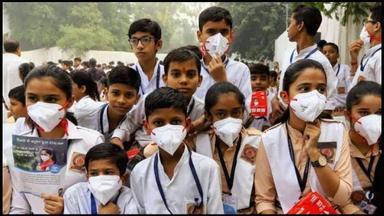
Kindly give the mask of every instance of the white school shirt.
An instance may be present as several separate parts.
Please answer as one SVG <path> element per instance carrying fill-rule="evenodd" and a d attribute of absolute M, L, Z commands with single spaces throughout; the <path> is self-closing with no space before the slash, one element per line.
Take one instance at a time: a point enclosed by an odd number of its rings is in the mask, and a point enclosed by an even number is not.
<path fill-rule="evenodd" d="M 112 137 L 117 137 L 124 141 L 128 141 L 130 137 L 130 134 L 134 133 L 138 129 L 135 135 L 135 139 L 138 141 L 141 146 L 145 146 L 151 142 L 151 138 L 143 127 L 143 123 L 145 118 L 145 100 L 149 93 L 140 98 L 139 102 L 133 107 L 127 115 L 127 118 L 123 121 L 119 127 L 114 130 Z M 190 117 L 192 121 L 196 120 L 204 114 L 204 102 L 200 99 L 193 95 L 188 105 L 187 113 L 189 117 Z"/>
<path fill-rule="evenodd" d="M 73 112 L 79 126 L 85 127 L 90 129 L 97 130 L 97 123 L 96 123 L 98 111 L 103 104 L 106 104 L 103 102 L 99 102 L 94 100 L 89 96 L 87 95 L 82 98 L 73 105 L 73 107 L 69 111 Z"/>
<path fill-rule="evenodd" d="M 314 60 L 320 63 L 323 67 L 326 73 L 327 85 L 327 102 L 325 108 L 327 110 L 334 110 L 335 106 L 336 89 L 337 83 L 337 79 L 333 70 L 332 66 L 329 61 L 326 57 L 322 52 L 318 50 L 311 54 L 310 54 L 313 50 L 317 48 L 316 44 L 311 46 L 304 49 L 300 50 L 300 53 L 297 53 L 297 49 L 291 50 L 285 54 L 285 57 L 282 65 L 282 69 L 279 82 L 278 95 L 281 102 L 280 93 L 282 91 L 284 76 L 287 68 L 293 63 L 301 59 L 305 58 Z M 292 63 L 291 60 L 291 55 L 292 57 Z M 308 53 L 310 55 L 307 57 Z"/>
<path fill-rule="evenodd" d="M 333 68 L 333 69 L 338 80 L 336 92 L 335 103 L 335 107 L 345 107 L 346 105 L 346 99 L 349 87 L 351 80 L 350 69 L 348 65 L 344 64 L 337 63 Z M 344 90 L 344 93 L 341 92 Z"/>
<path fill-rule="evenodd" d="M 11 89 L 18 86 L 22 85 L 23 83 L 19 76 L 19 66 L 23 63 L 28 62 L 27 60 L 13 53 L 5 53 L 3 54 L 2 65 L 2 74 L 3 92 L 3 96 L 8 106 L 9 106 L 9 101 L 8 94 Z"/>
<path fill-rule="evenodd" d="M 374 46 L 369 49 L 358 63 L 359 63 L 359 67 L 358 67 L 352 82 L 350 86 L 350 88 L 354 87 L 357 83 L 359 76 L 361 76 L 365 78 L 365 80 L 369 81 L 373 81 L 378 83 L 381 85 L 382 70 L 381 65 L 381 56 L 382 52 L 381 47 L 381 43 L 379 44 Z"/>
<path fill-rule="evenodd" d="M 288 145 L 288 140 L 286 128 L 286 123 L 281 123 L 262 134 L 262 140 L 269 163 L 278 199 L 279 199 L 282 209 L 285 214 L 294 206 L 295 202 L 299 200 L 301 193 L 300 187 L 295 172 L 295 166 L 291 160 Z M 344 136 L 346 136 L 346 131 L 344 125 L 340 122 L 330 120 L 322 119 L 320 126 L 321 133 L 318 142 L 336 142 L 335 157 L 333 163 L 326 164 L 333 170 L 337 167 L 341 153 L 342 146 L 349 144 L 344 142 Z M 319 192 L 322 196 L 332 200 L 332 198 L 327 196 L 319 182 L 314 168 L 310 164 L 308 172 L 308 179 L 306 183 L 310 184 L 311 190 Z M 350 187 L 347 182 L 340 178 L 340 182 L 338 190 L 333 198 L 339 200 L 340 196 L 345 196 L 341 188 L 346 186 Z M 352 173 L 347 177 L 351 183 L 352 181 Z M 347 201 L 349 197 L 346 197 L 342 202 Z M 339 205 L 343 205 L 346 203 L 334 203 Z"/>
<path fill-rule="evenodd" d="M 73 159 L 74 153 L 86 154 L 89 149 L 98 144 L 103 143 L 104 140 L 102 135 L 97 131 L 74 125 L 73 123 L 68 120 L 68 136 L 62 137 L 71 140 L 67 153 L 67 163 L 69 164 Z M 11 209 L 10 214 L 47 214 L 44 210 L 44 204 L 43 199 L 34 195 L 24 193 L 20 193 L 13 187 Z M 78 182 L 86 181 L 86 173 L 77 171 L 70 170 L 70 168 L 67 164 L 65 175 L 65 180 L 63 181 L 63 188 L 64 190 Z M 32 129 L 26 125 L 25 118 L 19 118 L 16 123 L 14 134 L 18 135 L 35 137 L 39 137 L 36 128 Z M 12 151 L 11 149 L 5 154 L 9 156 L 7 159 L 12 179 L 13 177 L 12 172 L 15 170 Z"/>
<path fill-rule="evenodd" d="M 158 167 L 160 184 L 164 192 L 165 198 L 169 208 L 173 214 L 187 214 L 187 205 L 196 203 L 196 197 L 199 203 L 201 198 L 194 180 L 189 163 L 189 152 L 186 145 L 183 154 L 174 169 L 174 173 L 171 180 L 165 172 L 159 156 L 158 157 Z M 138 163 L 133 170 L 130 177 L 131 188 L 138 208 L 139 214 L 169 214 L 158 189 L 154 172 L 154 162 L 159 152 L 157 152 L 150 157 Z M 215 161 L 205 156 L 192 152 L 192 159 L 203 193 L 204 214 L 224 214 L 221 192 L 221 184 L 219 167 Z"/>
<path fill-rule="evenodd" d="M 164 81 L 163 83 L 162 77 L 164 73 L 164 66 L 160 64 L 160 60 L 157 60 L 154 70 L 153 76 L 152 77 L 150 81 L 147 76 L 144 72 L 142 68 L 138 62 L 131 66 L 134 70 L 138 71 L 139 74 L 141 79 L 141 85 L 139 91 L 139 95 L 144 95 L 149 93 L 158 88 L 165 86 Z"/>
<path fill-rule="evenodd" d="M 63 196 L 64 200 L 64 214 L 91 214 L 91 192 L 88 187 L 89 183 L 87 182 L 80 182 L 67 189 Z M 138 214 L 137 210 L 136 205 L 133 198 L 131 190 L 125 186 L 121 186 L 120 193 L 115 195 L 112 200 L 116 199 L 118 194 L 118 198 L 116 203 L 120 210 L 120 214 Z M 95 197 L 95 201 L 97 212 L 100 203 Z"/>
<path fill-rule="evenodd" d="M 248 148 L 258 149 L 261 138 L 261 131 L 252 130 L 244 129 L 244 127 L 240 133 L 242 140 L 241 140 L 239 152 L 236 159 L 237 161 L 235 170 L 235 174 L 232 187 L 231 192 L 236 198 L 236 204 L 238 210 L 249 208 L 250 201 L 252 194 L 252 189 L 254 185 L 254 179 L 256 168 L 255 163 L 251 163 L 245 159 L 244 160 L 245 153 Z M 210 140 L 208 133 L 199 133 L 196 138 L 196 153 L 204 155 L 208 157 L 213 158 L 212 152 L 216 150 L 216 141 L 217 135 L 214 136 L 214 140 Z M 234 143 L 234 146 L 238 145 Z M 228 172 L 232 172 L 229 169 Z"/>
<path fill-rule="evenodd" d="M 99 110 L 96 117 L 97 119 L 97 131 L 104 135 L 105 142 L 109 142 L 111 139 L 114 131 L 110 132 L 108 131 L 110 130 L 109 127 L 108 112 L 109 104 L 107 103 L 99 107 Z M 122 120 L 121 120 L 119 124 L 116 128 L 117 129 L 121 123 L 125 120 L 126 116 L 124 116 Z"/>
<path fill-rule="evenodd" d="M 244 94 L 246 101 L 246 106 L 248 112 L 250 110 L 249 106 L 251 99 L 252 92 L 250 75 L 250 71 L 248 67 L 244 63 L 233 60 L 226 57 L 226 60 L 224 61 L 227 81 L 238 87 L 240 91 Z M 210 87 L 216 83 L 216 82 L 212 77 L 208 71 L 207 67 L 202 59 L 201 61 L 201 76 L 203 77 L 201 85 L 197 89 L 194 95 L 201 99 L 201 100 L 205 101 L 205 97 L 207 92 Z"/>

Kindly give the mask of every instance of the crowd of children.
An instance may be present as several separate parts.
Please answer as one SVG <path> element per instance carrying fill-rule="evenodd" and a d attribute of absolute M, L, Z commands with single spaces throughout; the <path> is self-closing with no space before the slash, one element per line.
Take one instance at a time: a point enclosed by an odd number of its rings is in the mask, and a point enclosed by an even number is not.
<path fill-rule="evenodd" d="M 228 10 L 213 5 L 199 14 L 197 36 L 200 47 L 190 45 L 177 48 L 169 52 L 162 62 L 155 56 L 163 45 L 160 25 L 151 19 L 140 19 L 133 22 L 128 29 L 129 42 L 138 60 L 134 65 L 105 66 L 106 73 L 97 66 L 95 58 L 82 65 L 80 57 L 74 59 L 75 65 L 65 60 L 60 68 L 53 63 L 36 66 L 26 63 L 20 65 L 18 74 L 23 84 L 11 89 L 3 103 L 9 111 L 9 117 L 3 131 L 3 214 L 248 214 L 289 213 L 306 197 L 316 192 L 337 212 L 345 214 L 370 214 L 383 212 L 383 167 L 381 129 L 381 74 L 381 8 L 372 8 L 363 30 L 372 39 L 367 42 L 363 37 L 350 46 L 351 66 L 339 63 L 339 47 L 335 43 L 325 42 L 320 50 L 313 39 L 321 23 L 321 12 L 314 7 L 299 5 L 294 10 L 287 30 L 289 40 L 297 43 L 297 47 L 287 53 L 281 72 L 277 67 L 272 70 L 264 64 L 246 64 L 228 58 L 228 48 L 234 41 L 232 18 Z M 36 164 L 34 181 L 47 173 L 53 173 L 64 165 L 62 174 L 54 177 L 60 179 L 60 186 L 54 192 L 42 183 L 39 194 L 27 192 L 19 188 L 20 178 L 20 172 L 15 141 L 19 137 L 38 138 L 42 140 L 65 140 L 66 148 L 61 157 L 50 148 L 41 148 L 37 153 L 40 162 Z M 371 47 L 356 67 L 357 55 L 364 43 Z M 66 164 L 60 164 L 60 158 L 66 158 Z"/>

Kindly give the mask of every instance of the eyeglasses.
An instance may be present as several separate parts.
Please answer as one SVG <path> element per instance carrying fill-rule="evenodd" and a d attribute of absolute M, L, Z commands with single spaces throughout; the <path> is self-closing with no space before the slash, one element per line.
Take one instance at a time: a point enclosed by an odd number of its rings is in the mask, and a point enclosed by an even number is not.
<path fill-rule="evenodd" d="M 136 47 L 137 46 L 140 41 L 142 45 L 145 46 L 149 44 L 153 39 L 154 41 L 154 37 L 150 36 L 145 36 L 141 38 L 134 38 L 128 39 L 128 40 L 131 45 Z"/>

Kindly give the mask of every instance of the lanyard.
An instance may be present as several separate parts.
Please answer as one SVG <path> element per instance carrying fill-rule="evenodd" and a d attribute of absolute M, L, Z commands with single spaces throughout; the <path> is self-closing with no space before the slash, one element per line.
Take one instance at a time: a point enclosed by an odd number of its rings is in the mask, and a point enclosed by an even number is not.
<path fill-rule="evenodd" d="M 316 48 L 314 49 L 305 56 L 304 59 L 307 59 L 309 57 L 319 49 Z M 290 58 L 290 64 L 292 64 L 294 52 L 296 50 L 293 50 L 291 55 Z"/>
<path fill-rule="evenodd" d="M 223 170 L 227 184 L 229 191 L 231 191 L 234 182 L 235 170 L 237 162 L 237 156 L 239 152 L 241 144 L 241 135 L 239 135 L 239 139 L 237 143 L 236 150 L 234 155 L 232 167 L 231 171 L 231 175 L 229 177 L 229 175 L 223 156 L 223 154 L 220 149 L 219 144 L 220 143 L 216 142 L 216 146 L 220 160 L 221 166 Z"/>
<path fill-rule="evenodd" d="M 163 189 L 162 188 L 159 177 L 158 168 L 158 163 L 159 157 L 157 153 L 155 156 L 154 167 L 154 171 L 155 175 L 156 183 L 162 199 L 164 203 L 165 207 L 166 207 L 170 214 L 173 214 L 170 210 L 166 201 Z M 200 203 L 199 205 L 202 206 L 203 202 L 203 193 L 201 185 L 198 177 L 191 157 L 192 153 L 191 153 L 190 149 L 188 149 L 189 153 L 189 165 L 195 182 L 201 198 Z"/>
<path fill-rule="evenodd" d="M 189 117 L 194 107 L 195 101 L 192 97 L 192 101 L 189 107 L 188 108 L 187 117 Z"/>
<path fill-rule="evenodd" d="M 361 71 L 363 72 L 365 68 L 365 67 L 367 64 L 370 58 L 374 56 L 374 54 L 376 54 L 380 49 L 381 51 L 381 47 L 379 48 L 372 53 L 367 59 L 365 62 L 365 64 L 363 64 L 363 60 L 364 60 L 366 56 L 365 54 L 361 60 L 360 65 L 360 71 Z"/>
<path fill-rule="evenodd" d="M 97 211 L 95 198 L 94 197 L 92 193 L 91 194 L 91 214 L 93 215 L 97 215 Z M 118 199 L 120 195 L 120 190 L 119 193 L 117 197 L 116 198 L 114 203 L 116 204 Z"/>
<path fill-rule="evenodd" d="M 337 77 L 340 71 L 340 64 L 338 64 L 338 69 L 336 74 L 336 78 Z"/>
<path fill-rule="evenodd" d="M 301 192 L 302 194 L 305 188 L 308 177 L 309 169 L 309 158 L 307 161 L 304 171 L 303 180 L 301 177 L 298 169 L 295 163 L 295 157 L 291 140 L 289 134 L 287 124 L 286 125 L 287 134 L 288 140 L 288 144 L 290 156 L 294 166 L 295 167 L 295 171 L 298 182 L 300 187 Z"/>
<path fill-rule="evenodd" d="M 210 75 L 208 68 L 207 68 L 203 65 L 205 64 L 203 60 L 201 60 L 201 65 L 205 71 L 206 73 Z M 228 56 L 224 62 L 224 67 L 226 68 L 228 64 L 229 61 Z"/>
<path fill-rule="evenodd" d="M 159 63 L 157 68 L 156 77 L 156 89 L 159 89 L 160 83 L 160 63 Z M 140 88 L 143 96 L 145 94 L 144 90 L 141 84 Z M 139 72 L 137 65 L 135 65 L 136 71 Z"/>
<path fill-rule="evenodd" d="M 103 115 L 104 111 L 106 108 L 108 104 L 104 104 L 101 109 L 99 117 L 99 121 L 101 132 L 104 136 L 103 118 Z"/>
<path fill-rule="evenodd" d="M 371 156 L 368 166 L 368 168 L 367 170 L 362 162 L 361 158 L 356 158 L 356 160 L 358 163 L 358 164 L 370 181 L 371 183 L 373 182 L 371 178 L 371 172 L 375 158 L 375 156 Z"/>

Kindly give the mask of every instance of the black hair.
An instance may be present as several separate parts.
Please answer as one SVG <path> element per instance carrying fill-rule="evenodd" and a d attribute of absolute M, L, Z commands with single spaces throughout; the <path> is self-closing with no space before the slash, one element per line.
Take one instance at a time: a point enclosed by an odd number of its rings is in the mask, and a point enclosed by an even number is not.
<path fill-rule="evenodd" d="M 85 159 L 85 167 L 88 173 L 88 170 L 90 162 L 98 160 L 107 160 L 114 164 L 118 167 L 120 174 L 120 176 L 124 175 L 126 171 L 128 161 L 128 157 L 126 153 L 123 149 L 116 145 L 111 143 L 102 143 L 92 147 L 86 154 Z"/>
<path fill-rule="evenodd" d="M 16 52 L 20 45 L 18 41 L 13 39 L 6 39 L 4 42 L 4 48 L 5 52 L 14 53 Z"/>
<path fill-rule="evenodd" d="M 88 62 L 90 67 L 96 67 L 97 62 L 95 58 L 90 58 Z"/>
<path fill-rule="evenodd" d="M 320 10 L 315 7 L 302 5 L 298 5 L 293 11 L 293 18 L 298 22 L 299 22 L 303 21 L 304 23 L 305 28 L 308 34 L 312 36 L 315 36 L 320 25 L 322 21 L 322 17 L 320 11 Z"/>
<path fill-rule="evenodd" d="M 352 107 L 353 106 L 360 103 L 362 98 L 367 95 L 373 95 L 381 97 L 382 93 L 382 89 L 381 85 L 375 82 L 371 81 L 360 81 L 349 91 L 346 100 L 346 107 L 348 111 L 351 111 Z"/>
<path fill-rule="evenodd" d="M 19 76 L 22 81 L 24 82 L 25 77 L 27 76 L 29 72 L 33 69 L 32 65 L 29 63 L 23 63 L 21 64 L 20 64 L 18 68 L 19 72 Z"/>
<path fill-rule="evenodd" d="M 318 69 L 322 71 L 326 79 L 327 79 L 325 70 L 324 69 L 322 65 L 318 62 L 314 60 L 310 59 L 302 59 L 297 61 L 292 64 L 287 68 L 284 76 L 283 81 L 282 91 L 289 91 L 289 88 L 292 83 L 296 81 L 296 80 L 302 73 L 305 69 L 310 68 Z M 277 121 L 278 122 L 285 122 L 288 120 L 289 116 L 289 109 L 287 108 L 282 115 Z M 328 115 L 324 113 L 319 115 L 319 118 L 333 118 Z"/>
<path fill-rule="evenodd" d="M 135 70 L 129 67 L 125 66 L 116 66 L 109 72 L 108 76 L 107 85 L 108 87 L 113 84 L 118 83 L 128 85 L 132 87 L 138 92 L 141 85 L 141 79 L 139 73 Z"/>
<path fill-rule="evenodd" d="M 382 10 L 381 5 L 377 5 L 370 8 L 371 16 L 371 18 L 373 21 L 382 23 Z"/>
<path fill-rule="evenodd" d="M 20 85 L 20 86 L 15 87 L 10 90 L 8 94 L 8 97 L 16 100 L 22 103 L 24 107 L 25 106 L 26 106 L 25 94 L 25 90 L 24 85 Z"/>
<path fill-rule="evenodd" d="M 81 63 L 82 59 L 80 57 L 76 57 L 75 56 L 74 61 L 80 61 Z"/>
<path fill-rule="evenodd" d="M 161 39 L 161 30 L 160 26 L 156 21 L 146 18 L 142 19 L 140 19 L 135 21 L 131 24 L 129 28 L 128 33 L 129 38 L 131 38 L 132 35 L 137 32 L 142 32 L 149 33 L 155 38 L 155 42 L 156 42 Z"/>
<path fill-rule="evenodd" d="M 202 59 L 203 57 L 201 52 L 198 46 L 194 45 L 187 45 L 179 48 L 184 48 L 189 50 L 191 51 L 198 56 L 199 59 Z"/>
<path fill-rule="evenodd" d="M 98 90 L 97 84 L 89 73 L 84 69 L 79 69 L 81 70 L 75 70 L 70 74 L 74 83 L 80 88 L 81 86 L 85 86 L 86 88 L 85 94 L 89 96 L 94 100 L 96 101 L 100 101 L 100 96 Z"/>
<path fill-rule="evenodd" d="M 204 24 L 205 24 L 210 21 L 214 22 L 218 22 L 222 20 L 223 20 L 227 23 L 226 24 L 230 26 L 230 29 L 232 29 L 232 17 L 230 13 L 227 9 L 221 7 L 213 6 L 202 11 L 199 16 L 199 30 L 202 31 Z"/>
<path fill-rule="evenodd" d="M 160 88 L 155 90 L 148 95 L 145 100 L 145 114 L 147 119 L 155 110 L 163 108 L 173 108 L 182 111 L 185 115 L 187 118 L 187 108 L 188 104 L 186 99 L 183 94 L 178 91 L 175 89 L 168 87 L 162 87 Z"/>
<path fill-rule="evenodd" d="M 272 78 L 272 80 L 277 80 L 277 76 L 278 76 L 277 72 L 273 70 L 270 70 L 269 73 L 270 78 Z"/>
<path fill-rule="evenodd" d="M 269 79 L 269 67 L 263 64 L 259 63 L 255 64 L 252 64 L 249 66 L 250 74 L 255 74 L 266 75 Z"/>
<path fill-rule="evenodd" d="M 168 53 L 166 57 L 164 59 L 164 71 L 167 76 L 169 68 L 171 62 L 185 62 L 189 60 L 194 60 L 197 68 L 198 74 L 202 73 L 201 72 L 201 63 L 199 58 L 194 52 L 190 50 L 185 47 L 182 47 L 175 49 Z"/>
<path fill-rule="evenodd" d="M 236 94 L 236 98 L 241 105 L 242 105 L 243 109 L 245 108 L 245 98 L 244 94 L 240 91 L 238 87 L 229 82 L 223 81 L 225 82 L 218 82 L 211 86 L 208 90 L 206 94 L 205 101 L 205 111 L 210 114 L 210 109 L 214 106 L 215 106 L 217 102 L 220 95 L 232 92 Z"/>
<path fill-rule="evenodd" d="M 328 45 L 331 46 L 336 50 L 337 54 L 339 54 L 339 50 L 338 46 L 334 43 L 330 42 L 328 42 L 324 44 L 323 47 Z"/>
<path fill-rule="evenodd" d="M 326 45 L 327 41 L 325 40 L 321 40 L 317 42 L 317 46 L 321 49 Z"/>

